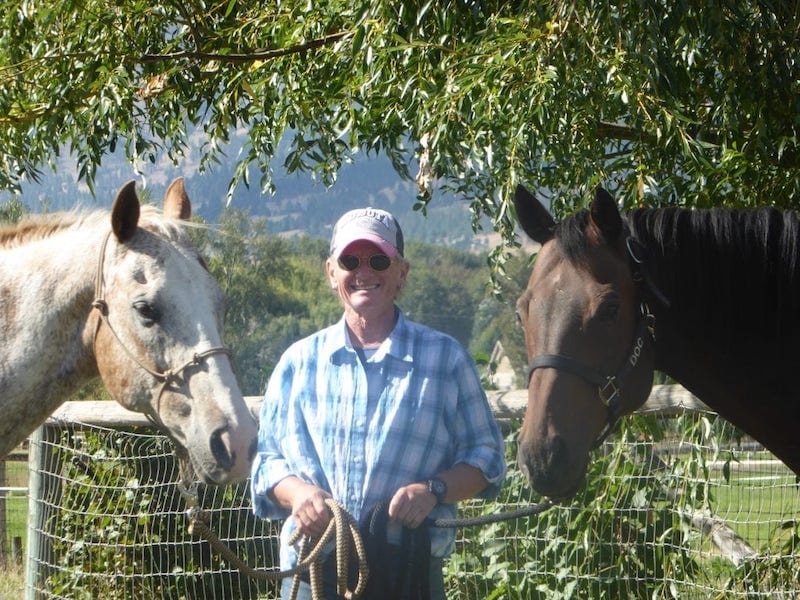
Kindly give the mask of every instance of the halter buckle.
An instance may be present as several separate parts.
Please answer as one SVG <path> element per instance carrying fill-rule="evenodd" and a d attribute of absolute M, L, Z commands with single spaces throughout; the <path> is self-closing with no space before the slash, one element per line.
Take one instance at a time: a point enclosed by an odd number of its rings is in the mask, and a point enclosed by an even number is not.
<path fill-rule="evenodd" d="M 606 407 L 610 407 L 612 403 L 616 400 L 620 392 L 620 389 L 614 376 L 609 376 L 604 384 L 598 387 L 598 393 L 601 401 Z"/>

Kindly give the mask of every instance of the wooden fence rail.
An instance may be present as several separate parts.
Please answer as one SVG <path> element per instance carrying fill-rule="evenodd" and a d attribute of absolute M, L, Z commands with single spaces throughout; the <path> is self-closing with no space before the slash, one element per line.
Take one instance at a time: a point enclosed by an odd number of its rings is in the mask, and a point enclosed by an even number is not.
<path fill-rule="evenodd" d="M 130 411 L 113 401 L 71 401 L 63 404 L 49 417 L 48 422 L 52 424 L 60 421 L 82 423 L 87 425 L 107 427 L 113 425 L 122 427 L 135 426 L 146 426 L 151 424 L 143 414 Z M 692 394 L 680 385 L 654 385 L 647 402 L 636 412 L 666 414 L 675 414 L 683 410 L 696 411 L 709 411 L 710 409 Z M 523 418 L 527 401 L 527 390 L 508 390 L 506 391 L 488 391 L 487 396 L 497 420 L 519 419 Z M 258 413 L 262 400 L 261 396 L 249 396 L 245 399 L 254 415 Z"/>

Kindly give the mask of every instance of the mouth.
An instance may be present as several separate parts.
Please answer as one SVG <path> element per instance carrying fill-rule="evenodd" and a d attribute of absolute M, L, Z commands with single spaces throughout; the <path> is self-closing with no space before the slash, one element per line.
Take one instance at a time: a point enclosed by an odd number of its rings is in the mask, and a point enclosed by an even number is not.
<path fill-rule="evenodd" d="M 216 477 L 204 467 L 201 461 L 196 461 L 188 449 L 174 440 L 172 440 L 174 454 L 177 462 L 179 481 L 188 483 L 195 482 L 200 482 L 207 485 L 218 485 L 226 483 L 224 477 Z"/>
<path fill-rule="evenodd" d="M 369 291 L 377 289 L 381 286 L 377 284 L 368 284 L 370 285 L 362 284 L 353 284 L 349 286 L 352 291 Z"/>

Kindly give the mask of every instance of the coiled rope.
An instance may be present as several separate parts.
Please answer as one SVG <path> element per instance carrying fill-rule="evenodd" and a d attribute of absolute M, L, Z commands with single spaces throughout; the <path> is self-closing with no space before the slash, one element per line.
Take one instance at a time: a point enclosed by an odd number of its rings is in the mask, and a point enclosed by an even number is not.
<path fill-rule="evenodd" d="M 288 542 L 293 545 L 300 541 L 301 547 L 298 563 L 294 568 L 286 570 L 257 570 L 243 562 L 240 557 L 210 529 L 210 514 L 197 506 L 197 496 L 196 487 L 187 487 L 180 483 L 179 489 L 189 505 L 187 512 L 189 520 L 188 530 L 190 534 L 200 536 L 207 540 L 211 547 L 243 574 L 258 580 L 278 580 L 293 577 L 290 599 L 295 600 L 299 589 L 300 575 L 308 570 L 313 600 L 320 600 L 324 599 L 322 577 L 323 549 L 335 538 L 337 582 L 337 593 L 348 600 L 358 598 L 363 594 L 369 573 L 364 545 L 358 530 L 358 525 L 348 511 L 340 504 L 332 499 L 326 499 L 325 503 L 331 511 L 332 517 L 323 535 L 316 541 L 296 531 Z M 354 591 L 348 588 L 348 571 L 350 562 L 351 546 L 354 550 L 358 566 L 358 577 Z"/>
<path fill-rule="evenodd" d="M 299 589 L 300 575 L 308 570 L 313 600 L 323 600 L 322 566 L 323 560 L 323 550 L 335 537 L 337 584 L 337 593 L 348 600 L 359 598 L 365 590 L 369 572 L 364 543 L 354 518 L 341 504 L 330 498 L 325 501 L 332 514 L 332 518 L 322 536 L 316 541 L 296 531 L 288 542 L 293 545 L 301 541 L 301 549 L 296 567 L 284 571 L 255 569 L 246 563 L 210 529 L 210 514 L 198 507 L 197 483 L 188 486 L 179 482 L 178 488 L 188 506 L 189 532 L 205 538 L 214 549 L 234 567 L 247 576 L 259 580 L 277 580 L 293 577 L 290 599 L 295 600 Z M 478 526 L 540 514 L 552 506 L 553 502 L 547 499 L 540 503 L 514 510 L 468 518 L 446 519 L 437 519 L 430 522 L 430 527 L 443 528 L 461 528 Z M 351 548 L 355 549 L 356 558 L 358 562 L 358 579 L 354 590 L 348 589 L 348 576 Z"/>

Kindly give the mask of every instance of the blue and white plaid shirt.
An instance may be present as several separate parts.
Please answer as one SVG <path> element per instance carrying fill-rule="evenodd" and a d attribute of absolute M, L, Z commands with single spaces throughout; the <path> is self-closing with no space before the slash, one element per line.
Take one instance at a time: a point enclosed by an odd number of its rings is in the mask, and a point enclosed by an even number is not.
<path fill-rule="evenodd" d="M 269 382 L 261 412 L 257 455 L 252 468 L 252 497 L 255 514 L 268 519 L 285 519 L 289 513 L 271 500 L 268 494 L 281 480 L 293 474 L 326 490 L 358 520 L 377 504 L 388 501 L 400 487 L 425 480 L 462 462 L 480 469 L 490 484 L 480 496 L 493 499 L 498 493 L 506 475 L 503 442 L 471 357 L 455 339 L 425 326 L 406 320 L 398 308 L 398 322 L 390 335 L 364 365 L 348 339 L 344 320 L 293 344 L 280 359 Z M 455 537 L 454 529 L 431 528 L 432 556 L 443 557 L 452 553 Z M 282 569 L 293 567 L 297 556 L 284 544 L 296 527 L 290 517 L 283 527 Z M 455 518 L 455 504 L 435 506 L 430 518 Z"/>

